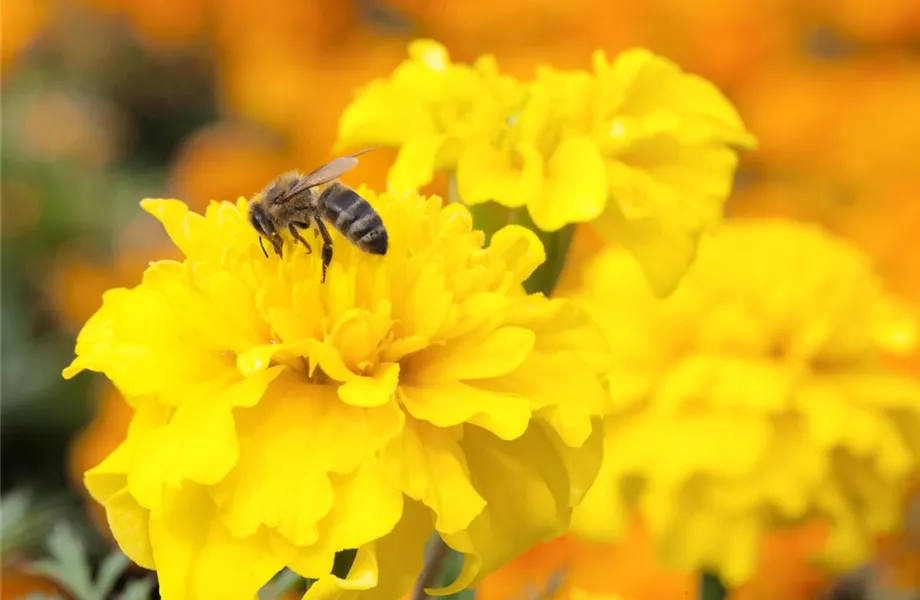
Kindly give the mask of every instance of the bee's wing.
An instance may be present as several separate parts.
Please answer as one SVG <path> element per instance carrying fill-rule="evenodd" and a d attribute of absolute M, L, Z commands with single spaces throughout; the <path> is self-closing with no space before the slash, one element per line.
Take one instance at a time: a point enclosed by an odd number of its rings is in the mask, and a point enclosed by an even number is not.
<path fill-rule="evenodd" d="M 327 183 L 339 177 L 354 168 L 359 162 L 356 157 L 374 148 L 370 147 L 346 156 L 337 158 L 306 175 L 297 187 L 296 191 L 301 191 L 308 188 Z"/>

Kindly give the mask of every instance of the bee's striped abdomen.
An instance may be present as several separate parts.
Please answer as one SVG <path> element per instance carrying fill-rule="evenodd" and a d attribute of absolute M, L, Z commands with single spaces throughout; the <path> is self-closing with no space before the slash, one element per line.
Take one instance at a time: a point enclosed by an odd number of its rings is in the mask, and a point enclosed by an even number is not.
<path fill-rule="evenodd" d="M 335 182 L 324 190 L 319 199 L 319 205 L 323 218 L 360 250 L 375 254 L 386 254 L 388 243 L 388 236 L 381 218 L 369 203 L 354 191 L 341 183 Z"/>

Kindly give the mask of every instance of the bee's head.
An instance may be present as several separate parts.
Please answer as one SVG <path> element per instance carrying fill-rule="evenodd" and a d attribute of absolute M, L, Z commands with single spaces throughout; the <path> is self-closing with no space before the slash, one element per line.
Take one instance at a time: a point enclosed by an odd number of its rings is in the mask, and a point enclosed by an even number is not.
<path fill-rule="evenodd" d="M 249 216 L 249 220 L 252 226 L 260 236 L 260 245 L 267 258 L 268 254 L 264 247 L 263 238 L 267 238 L 272 244 L 277 255 L 281 256 L 281 251 L 282 241 L 273 221 L 269 215 L 263 203 L 258 201 L 254 201 L 250 203 Z"/>

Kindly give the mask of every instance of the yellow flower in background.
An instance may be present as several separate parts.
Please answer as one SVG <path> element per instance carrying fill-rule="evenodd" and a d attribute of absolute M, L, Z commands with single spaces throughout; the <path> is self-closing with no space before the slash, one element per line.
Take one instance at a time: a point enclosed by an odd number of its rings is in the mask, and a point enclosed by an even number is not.
<path fill-rule="evenodd" d="M 339 147 L 365 146 L 370 144 L 399 147 L 400 151 L 390 172 L 391 184 L 399 189 L 415 190 L 431 182 L 436 171 L 454 171 L 462 151 L 468 144 L 489 134 L 501 120 L 523 102 L 525 91 L 520 83 L 499 73 L 495 60 L 486 55 L 471 65 L 452 63 L 445 47 L 430 40 L 417 40 L 409 45 L 409 59 L 398 66 L 389 78 L 371 81 L 353 102 L 345 108 L 339 123 Z"/>
<path fill-rule="evenodd" d="M 594 64 L 596 83 L 592 136 L 605 157 L 608 202 L 594 225 L 598 232 L 628 249 L 638 261 L 654 290 L 661 296 L 672 292 L 695 257 L 700 235 L 721 219 L 725 201 L 730 193 L 738 158 L 732 146 L 754 148 L 756 141 L 745 129 L 734 107 L 715 86 L 698 76 L 682 73 L 677 65 L 642 49 L 622 53 L 612 64 L 600 53 L 595 53 Z"/>
<path fill-rule="evenodd" d="M 729 101 L 710 82 L 682 72 L 675 64 L 641 49 L 629 50 L 610 62 L 601 51 L 595 53 L 593 71 L 561 71 L 543 67 L 531 82 L 519 82 L 499 74 L 494 59 L 484 56 L 472 66 L 453 64 L 443 46 L 427 39 L 410 45 L 410 57 L 387 79 L 371 82 L 345 110 L 340 123 L 339 147 L 355 147 L 370 144 L 399 147 L 399 155 L 389 175 L 394 188 L 416 189 L 430 182 L 436 170 L 454 174 L 459 198 L 469 206 L 491 201 L 513 209 L 525 207 L 534 224 L 543 231 L 555 231 L 569 224 L 592 222 L 602 235 L 625 246 L 638 259 L 657 294 L 670 294 L 694 258 L 699 235 L 721 217 L 723 204 L 731 188 L 737 160 L 733 147 L 753 147 L 755 143 Z"/>
<path fill-rule="evenodd" d="M 424 544 L 433 531 L 467 557 L 454 589 L 472 584 L 539 541 L 560 535 L 568 526 L 571 510 L 594 480 L 600 463 L 600 419 L 610 403 L 601 381 L 610 356 L 601 332 L 574 303 L 525 294 L 520 284 L 543 259 L 543 250 L 533 232 L 513 225 L 496 233 L 486 249 L 466 207 L 408 193 L 380 195 L 361 189 L 388 226 L 390 245 L 385 257 L 365 254 L 339 238 L 326 282 L 320 284 L 320 258 L 289 245 L 283 259 L 264 257 L 246 215 L 247 201 L 212 203 L 202 217 L 177 200 L 145 200 L 141 206 L 160 220 L 186 259 L 152 263 L 137 288 L 110 290 L 77 339 L 76 356 L 65 377 L 86 369 L 103 372 L 121 390 L 134 412 L 126 440 L 85 477 L 89 492 L 106 507 L 112 533 L 125 553 L 142 566 L 157 570 L 163 599 L 201 598 L 250 599 L 282 566 L 318 580 L 308 596 L 329 599 L 363 592 L 374 598 L 399 598 L 421 570 Z M 354 563 L 345 580 L 329 575 L 337 552 L 355 548 Z"/>
<path fill-rule="evenodd" d="M 869 553 L 873 535 L 894 529 L 903 515 L 902 500 L 912 475 L 920 468 L 920 382 L 886 364 L 886 357 L 916 350 L 916 331 L 912 316 L 886 292 L 863 253 L 814 226 L 780 220 L 730 221 L 702 245 L 700 255 L 676 293 L 659 302 L 647 290 L 633 262 L 621 250 L 607 249 L 586 267 L 583 286 L 572 295 L 601 322 L 613 347 L 615 367 L 607 374 L 615 411 L 608 421 L 604 466 L 598 480 L 576 512 L 575 530 L 588 537 L 616 539 L 624 529 L 629 507 L 636 507 L 654 533 L 659 554 L 671 565 L 690 570 L 715 569 L 732 588 L 750 578 L 764 534 L 780 526 L 818 518 L 829 524 L 830 534 L 823 554 L 832 567 L 851 565 Z"/>
<path fill-rule="evenodd" d="M 628 600 L 617 594 L 601 593 L 589 593 L 581 589 L 577 588 L 573 589 L 570 596 L 572 600 Z"/>

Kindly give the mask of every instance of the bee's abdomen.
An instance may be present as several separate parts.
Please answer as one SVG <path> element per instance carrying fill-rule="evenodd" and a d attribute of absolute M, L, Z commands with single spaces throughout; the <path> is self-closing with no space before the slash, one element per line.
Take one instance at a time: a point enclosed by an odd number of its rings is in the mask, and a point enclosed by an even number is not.
<path fill-rule="evenodd" d="M 388 243 L 388 235 L 380 216 L 367 201 L 350 188 L 336 182 L 323 191 L 320 200 L 320 205 L 323 209 L 325 219 L 352 243 L 363 251 L 375 254 L 386 254 Z"/>

